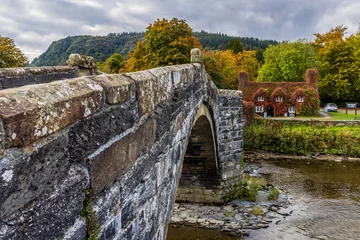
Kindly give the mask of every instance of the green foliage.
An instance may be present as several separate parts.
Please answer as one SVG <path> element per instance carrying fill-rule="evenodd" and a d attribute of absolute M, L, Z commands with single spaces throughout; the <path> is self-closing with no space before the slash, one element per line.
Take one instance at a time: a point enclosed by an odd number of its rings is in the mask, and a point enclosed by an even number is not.
<path fill-rule="evenodd" d="M 2 37 L 0 34 L 0 68 L 1 68 L 24 67 L 28 65 L 28 60 L 25 56 L 21 51 L 20 49 L 15 46 L 13 39 L 11 39 L 7 37 Z"/>
<path fill-rule="evenodd" d="M 287 122 L 273 121 L 267 120 L 265 121 L 253 121 L 253 123 L 244 128 L 244 146 L 245 150 L 262 150 L 271 152 L 298 155 L 303 155 L 320 153 L 337 154 L 344 154 L 348 156 L 356 157 L 360 157 L 360 148 L 359 144 L 360 140 L 360 128 L 356 126 L 328 126 L 314 123 L 310 126 L 306 125 L 294 125 L 291 121 Z"/>
<path fill-rule="evenodd" d="M 252 212 L 253 214 L 259 216 L 264 215 L 264 212 L 262 207 L 260 206 L 254 206 Z"/>
<path fill-rule="evenodd" d="M 34 59 L 31 65 L 34 66 L 48 66 L 65 65 L 70 54 L 77 53 L 94 57 L 98 61 L 103 62 L 113 54 L 118 53 L 123 56 L 127 56 L 128 52 L 133 50 L 137 41 L 144 38 L 144 33 L 129 32 L 129 33 L 124 32 L 120 34 L 109 34 L 106 36 L 91 36 L 87 35 L 79 36 L 70 36 L 66 38 L 55 41 L 50 45 L 46 51 L 37 58 Z"/>
<path fill-rule="evenodd" d="M 319 72 L 321 77 L 319 81 L 319 91 L 322 98 L 334 101 L 339 100 L 355 100 L 360 101 L 360 95 L 358 94 L 360 90 L 360 31 L 355 35 L 350 35 L 349 37 L 345 37 L 347 28 L 343 26 L 339 26 L 324 34 L 315 34 L 316 38 L 313 44 L 317 50 L 317 55 L 320 66 Z"/>
<path fill-rule="evenodd" d="M 82 211 L 80 215 L 85 218 L 86 225 L 87 229 L 87 236 L 88 240 L 98 240 L 100 237 L 100 227 L 98 222 L 96 218 L 96 212 L 92 210 L 92 209 L 94 198 L 93 194 L 91 189 L 87 189 L 85 193 L 86 194 L 85 199 L 83 203 L 83 207 Z"/>
<path fill-rule="evenodd" d="M 272 82 L 285 81 L 292 81 L 294 82 L 303 81 L 304 76 L 307 69 L 316 66 L 316 53 L 314 48 L 304 40 L 300 38 L 300 40 L 293 42 L 284 42 L 276 46 L 271 45 L 269 48 L 267 48 L 264 54 L 264 64 L 260 70 L 258 80 L 261 81 L 268 81 Z"/>
<path fill-rule="evenodd" d="M 192 33 L 192 30 L 185 20 L 174 18 L 170 20 L 170 21 L 166 19 L 158 20 L 151 25 L 147 27 L 147 31 L 145 33 L 145 37 L 146 59 L 150 67 L 154 67 L 178 64 L 188 63 L 190 59 L 190 50 L 196 45 L 194 42 L 195 40 Z"/>
<path fill-rule="evenodd" d="M 129 54 L 130 58 L 125 67 L 125 71 L 137 71 L 145 68 L 150 68 L 169 65 L 189 63 L 190 59 L 190 50 L 195 47 L 200 47 L 200 44 L 196 38 L 192 34 L 192 30 L 186 22 L 185 20 L 181 20 L 174 18 L 170 21 L 166 19 L 158 20 L 148 26 L 145 35 L 145 42 L 137 44 L 134 52 Z M 137 63 L 141 62 L 141 66 Z"/>
<path fill-rule="evenodd" d="M 238 53 L 243 51 L 242 48 L 241 44 L 238 38 L 232 38 L 228 44 L 227 49 L 227 50 L 231 50 L 234 54 L 238 54 Z"/>
<path fill-rule="evenodd" d="M 264 57 L 264 53 L 262 49 L 258 47 L 256 50 L 256 55 L 255 55 L 258 62 L 262 65 L 265 61 Z"/>
<path fill-rule="evenodd" d="M 278 199 L 280 193 L 279 193 L 278 189 L 274 188 L 270 191 L 270 194 L 268 196 L 268 200 L 274 200 L 274 201 Z"/>
<path fill-rule="evenodd" d="M 223 33 L 209 33 L 205 31 L 200 31 L 202 32 L 194 32 L 194 36 L 198 38 L 202 46 L 205 50 L 226 50 L 227 44 L 234 38 L 233 36 L 229 36 Z M 279 44 L 277 41 L 273 40 L 265 40 L 257 38 L 249 37 L 237 37 L 235 38 L 239 39 L 243 50 L 255 50 L 258 48 L 264 50 L 270 45 L 275 45 Z"/>
<path fill-rule="evenodd" d="M 35 58 L 31 64 L 33 66 L 48 66 L 65 65 L 69 55 L 73 53 L 77 53 L 94 57 L 98 62 L 103 62 L 113 54 L 118 53 L 123 56 L 127 57 L 129 53 L 135 49 L 136 43 L 140 40 L 144 40 L 144 33 L 124 32 L 119 34 L 111 33 L 106 36 L 91 36 L 87 35 L 79 36 L 70 36 L 66 38 L 55 41 L 50 45 L 46 51 L 37 58 Z M 198 38 L 204 49 L 215 49 L 226 50 L 226 44 L 233 38 L 224 34 L 219 33 L 217 34 L 202 31 L 200 32 L 194 32 L 193 36 Z M 258 47 L 264 49 L 271 44 L 275 45 L 279 43 L 272 40 L 262 40 L 255 38 L 244 37 L 239 38 L 244 50 L 256 49 Z"/>
<path fill-rule="evenodd" d="M 119 70 L 123 68 L 125 64 L 125 60 L 124 59 L 120 54 L 116 53 L 112 55 L 104 62 L 101 62 L 97 63 L 97 68 L 101 71 L 105 73 L 113 74 L 119 72 Z"/>
<path fill-rule="evenodd" d="M 264 185 L 264 180 L 262 179 L 256 178 L 252 178 L 246 175 L 244 175 L 242 180 L 241 180 L 234 185 L 234 186 L 230 187 L 228 191 L 224 197 L 224 202 L 229 202 L 236 199 L 245 199 L 249 201 L 256 201 L 257 192 L 262 189 L 263 189 Z"/>

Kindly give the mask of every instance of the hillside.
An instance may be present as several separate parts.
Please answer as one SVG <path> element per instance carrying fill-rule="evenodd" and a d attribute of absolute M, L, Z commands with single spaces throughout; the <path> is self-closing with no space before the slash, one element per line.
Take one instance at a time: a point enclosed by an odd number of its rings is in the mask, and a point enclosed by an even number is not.
<path fill-rule="evenodd" d="M 138 33 L 132 32 L 128 33 L 124 33 L 118 34 L 112 33 L 105 36 L 92 36 L 88 35 L 76 36 L 70 36 L 53 42 L 46 51 L 37 58 L 35 58 L 31 64 L 31 66 L 47 66 L 64 65 L 68 57 L 71 53 L 77 53 L 94 57 L 98 61 L 104 61 L 114 53 L 119 53 L 126 58 L 127 58 L 129 52 L 133 50 L 137 41 L 144 38 L 144 33 Z M 194 36 L 198 37 L 202 45 L 206 49 L 218 49 L 225 50 L 227 43 L 234 37 L 219 33 L 208 33 L 204 31 L 199 32 L 194 32 Z M 244 49 L 249 50 L 259 47 L 264 50 L 269 44 L 278 44 L 278 42 L 271 40 L 262 40 L 257 38 L 247 37 L 239 37 L 241 43 Z"/>

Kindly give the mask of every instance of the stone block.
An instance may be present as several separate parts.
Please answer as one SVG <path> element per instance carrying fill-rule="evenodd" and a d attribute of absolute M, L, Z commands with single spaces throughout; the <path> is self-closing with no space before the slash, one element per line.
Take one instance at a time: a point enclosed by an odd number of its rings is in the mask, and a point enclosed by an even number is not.
<path fill-rule="evenodd" d="M 78 162 L 84 162 L 88 155 L 96 151 L 101 146 L 117 135 L 122 133 L 133 126 L 137 120 L 136 109 L 136 104 L 122 104 L 122 105 L 113 107 L 106 109 L 101 112 L 83 120 L 79 121 L 70 127 L 68 136 L 69 140 L 68 148 L 71 160 Z"/>
<path fill-rule="evenodd" d="M 10 215 L 39 196 L 43 192 L 51 187 L 56 185 L 66 174 L 70 164 L 67 149 L 66 151 L 67 140 L 66 133 L 49 137 L 28 147 L 23 150 L 16 149 L 6 150 L 4 157 L 0 161 L 0 218 Z"/>
<path fill-rule="evenodd" d="M 134 91 L 133 93 L 134 82 L 132 81 L 127 77 L 123 75 L 119 74 L 103 74 L 97 76 L 91 79 L 93 80 L 100 84 L 104 89 L 106 94 L 106 102 L 111 105 L 115 104 L 119 104 L 128 101 L 132 98 L 135 93 Z"/>
<path fill-rule="evenodd" d="M 94 58 L 90 56 L 87 56 L 78 54 L 74 53 L 76 54 L 71 54 L 66 62 L 68 65 L 83 68 L 92 69 L 96 69 L 96 62 Z"/>
<path fill-rule="evenodd" d="M 116 141 L 108 143 L 104 150 L 97 154 L 93 154 L 90 158 L 91 180 L 94 193 L 99 193 L 105 188 L 109 188 L 118 179 L 131 168 L 136 160 L 141 154 L 142 152 L 146 152 L 153 145 L 155 140 L 156 124 L 155 120 L 149 119 L 134 132 Z"/>
<path fill-rule="evenodd" d="M 66 177 L 55 186 L 47 190 L 34 201 L 30 202 L 23 207 L 21 211 L 18 211 L 11 216 L 6 218 L 2 218 L 0 225 L 0 239 L 22 239 L 26 240 L 39 239 L 58 239 L 62 238 L 70 227 L 74 225 L 80 214 L 83 207 L 83 203 L 85 196 L 85 190 L 88 186 L 89 182 L 87 172 L 84 167 L 73 165 L 67 173 Z"/>
<path fill-rule="evenodd" d="M 149 70 L 131 73 L 124 74 L 134 80 L 136 85 L 137 91 L 137 95 L 139 107 L 139 115 L 141 116 L 147 113 L 153 112 L 156 106 L 160 103 L 164 101 L 169 99 L 173 90 L 172 83 L 172 78 L 171 71 L 166 68 L 158 68 Z"/>
<path fill-rule="evenodd" d="M 169 66 L 166 68 L 170 69 L 173 75 L 173 86 L 175 90 L 183 85 L 194 81 L 194 76 L 195 68 L 193 65 L 189 64 L 182 64 L 184 65 L 179 65 Z"/>
<path fill-rule="evenodd" d="M 76 79 L 60 81 L 47 84 L 25 86 L 20 88 L 4 90 L 0 91 L 0 114 L 3 120 L 6 131 L 7 146 L 24 146 L 40 138 L 56 132 L 79 119 L 85 118 L 99 111 L 101 106 L 103 88 L 101 86 L 87 78 L 80 78 Z"/>

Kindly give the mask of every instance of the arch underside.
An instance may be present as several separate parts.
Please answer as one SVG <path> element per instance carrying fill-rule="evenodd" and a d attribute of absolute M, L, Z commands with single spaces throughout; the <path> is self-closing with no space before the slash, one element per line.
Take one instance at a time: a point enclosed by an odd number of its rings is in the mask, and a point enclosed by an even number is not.
<path fill-rule="evenodd" d="M 212 119 L 209 111 L 206 106 L 202 104 L 195 119 L 190 135 L 186 151 L 183 162 L 181 175 L 178 188 L 177 201 L 196 202 L 219 202 L 219 198 L 218 200 L 205 195 L 213 195 L 216 199 L 217 197 L 214 191 L 220 186 L 220 176 L 217 161 L 216 147 Z"/>

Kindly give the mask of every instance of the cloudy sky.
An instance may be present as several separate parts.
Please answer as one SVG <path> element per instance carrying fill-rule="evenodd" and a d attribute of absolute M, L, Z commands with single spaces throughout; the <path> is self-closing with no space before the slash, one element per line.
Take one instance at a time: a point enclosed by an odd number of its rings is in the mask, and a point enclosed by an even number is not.
<path fill-rule="evenodd" d="M 52 41 L 72 35 L 105 35 L 111 32 L 136 31 L 144 31 L 147 26 L 158 18 L 170 18 L 175 17 L 186 20 L 195 31 L 205 30 L 211 32 L 221 32 L 235 36 L 251 36 L 265 39 L 288 40 L 295 40 L 299 38 L 313 39 L 312 34 L 318 32 L 323 33 L 338 25 L 342 24 L 348 27 L 348 32 L 353 33 L 357 31 L 360 21 L 360 0 L 214 0 L 96 0 L 0 0 L 0 35 L 13 38 L 16 44 L 31 60 L 45 51 Z"/>

